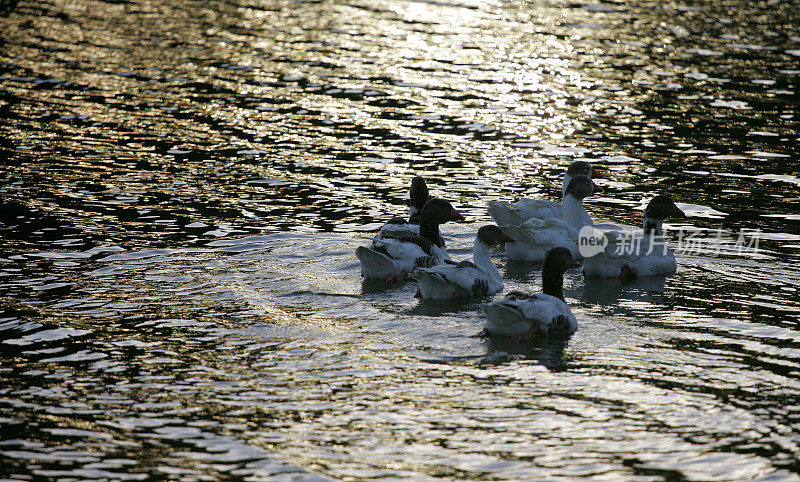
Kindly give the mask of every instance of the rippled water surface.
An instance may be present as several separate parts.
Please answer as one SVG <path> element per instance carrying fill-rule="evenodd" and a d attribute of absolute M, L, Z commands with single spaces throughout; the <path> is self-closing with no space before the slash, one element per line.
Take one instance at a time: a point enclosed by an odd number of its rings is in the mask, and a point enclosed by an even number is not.
<path fill-rule="evenodd" d="M 800 148 L 800 4 L 796 1 L 608 2 L 430 0 L 274 1 L 233 0 L 5 1 L 0 7 L 0 477 L 109 479 L 249 477 L 292 480 L 597 478 L 643 480 L 799 480 L 800 454 Z M 631 282 L 584 280 L 576 270 L 567 274 L 564 291 L 580 325 L 569 341 L 522 344 L 474 338 L 485 322 L 478 303 L 419 302 L 411 282 L 394 289 L 362 282 L 355 252 L 388 217 L 406 214 L 407 185 L 413 175 L 425 175 L 434 195 L 450 199 L 468 220 L 442 229 L 455 258 L 469 257 L 475 229 L 488 221 L 486 201 L 530 196 L 558 199 L 564 166 L 579 157 L 606 172 L 603 194 L 586 200 L 594 219 L 638 225 L 643 201 L 656 192 L 669 193 L 690 216 L 667 226 L 674 246 L 692 233 L 702 241 L 679 250 L 676 275 Z M 539 290 L 542 271 L 534 264 L 507 263 L 499 251 L 495 257 L 509 289 Z M 756 239 L 759 251 L 734 249 Z"/>

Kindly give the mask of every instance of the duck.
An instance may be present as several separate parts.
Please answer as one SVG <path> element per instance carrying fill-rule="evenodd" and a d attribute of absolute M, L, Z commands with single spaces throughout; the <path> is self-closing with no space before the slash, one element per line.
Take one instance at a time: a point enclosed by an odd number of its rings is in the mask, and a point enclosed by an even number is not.
<path fill-rule="evenodd" d="M 510 225 L 519 225 L 532 218 L 544 219 L 551 218 L 562 218 L 562 204 L 549 200 L 524 198 L 513 204 L 500 201 L 489 201 L 488 206 L 488 213 L 499 226 Z M 569 165 L 564 175 L 562 183 L 562 201 L 566 193 L 567 187 L 574 177 L 578 175 L 585 175 L 591 179 L 602 178 L 601 173 L 593 168 L 590 163 L 578 159 Z"/>
<path fill-rule="evenodd" d="M 393 284 L 403 279 L 417 267 L 430 267 L 443 263 L 449 256 L 444 248 L 444 241 L 438 227 L 445 222 L 463 220 L 464 216 L 457 212 L 449 202 L 441 199 L 434 198 L 429 200 L 420 212 L 420 236 L 402 235 L 398 236 L 386 235 L 375 238 L 370 246 L 361 246 L 356 249 L 356 255 L 361 263 L 361 274 L 366 279 L 383 279 L 389 284 Z"/>
<path fill-rule="evenodd" d="M 497 225 L 486 225 L 479 228 L 474 242 L 473 255 L 473 261 L 464 260 L 456 264 L 448 263 L 428 268 L 417 268 L 410 276 L 419 283 L 419 289 L 416 296 L 425 299 L 463 299 L 494 294 L 503 288 L 503 282 L 499 271 L 490 258 L 490 248 L 503 242 L 514 242 L 514 238 L 505 233 Z"/>
<path fill-rule="evenodd" d="M 569 249 L 562 247 L 549 249 L 543 263 L 542 274 L 542 293 L 531 294 L 516 290 L 509 293 L 499 301 L 485 303 L 481 306 L 486 316 L 486 323 L 479 337 L 498 336 L 509 337 L 514 341 L 520 342 L 528 340 L 540 334 L 552 338 L 569 336 L 577 330 L 577 321 L 563 295 L 563 275 L 570 268 L 579 266 Z"/>
<path fill-rule="evenodd" d="M 608 243 L 602 251 L 592 256 L 584 258 L 583 271 L 586 276 L 607 278 L 616 277 L 626 280 L 635 277 L 673 274 L 678 267 L 674 254 L 663 237 L 663 221 L 669 217 L 686 217 L 685 213 L 675 204 L 669 195 L 658 195 L 650 200 L 644 212 L 641 236 L 629 230 L 598 230 L 595 236 L 606 236 Z"/>
<path fill-rule="evenodd" d="M 415 176 L 412 180 L 410 190 L 409 208 L 410 212 L 408 220 L 398 217 L 392 218 L 381 227 L 378 236 L 390 236 L 395 237 L 412 235 L 419 236 L 419 221 L 421 212 L 428 200 L 430 199 L 429 192 L 426 182 L 422 176 Z"/>
<path fill-rule="evenodd" d="M 578 232 L 585 226 L 592 226 L 593 222 L 583 205 L 583 199 L 594 193 L 602 192 L 602 188 L 598 187 L 587 175 L 579 174 L 572 178 L 565 191 L 560 217 L 536 218 L 531 218 L 519 225 L 512 224 L 500 225 L 504 232 L 515 238 L 517 242 L 506 246 L 506 257 L 510 260 L 535 261 L 543 260 L 549 250 L 559 246 L 568 248 L 577 259 L 581 257 L 577 244 Z"/>

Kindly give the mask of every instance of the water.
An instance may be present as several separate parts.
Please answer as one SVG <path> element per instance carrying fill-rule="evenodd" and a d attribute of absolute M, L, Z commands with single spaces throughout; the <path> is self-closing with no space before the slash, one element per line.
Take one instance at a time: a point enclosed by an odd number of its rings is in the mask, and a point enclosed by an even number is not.
<path fill-rule="evenodd" d="M 3 2 L 0 6 L 0 218 L 0 476 L 102 479 L 250 477 L 293 480 L 598 478 L 640 480 L 797 480 L 800 473 L 800 274 L 798 81 L 800 73 L 800 10 L 797 1 L 676 3 L 647 1 L 615 3 L 429 1 L 163 2 Z M 484 323 L 477 303 L 420 302 L 411 283 L 392 289 L 361 281 L 355 251 L 387 217 L 406 214 L 407 183 L 417 173 L 426 177 L 434 194 L 451 200 L 469 221 L 444 228 L 454 258 L 468 257 L 476 227 L 487 222 L 486 201 L 531 196 L 559 198 L 563 168 L 578 157 L 606 171 L 605 193 L 586 202 L 595 220 L 638 225 L 643 200 L 656 191 L 671 194 L 691 217 L 666 226 L 674 246 L 698 231 L 705 243 L 679 253 L 677 275 L 631 282 L 585 280 L 576 272 L 567 273 L 564 291 L 580 325 L 569 341 L 522 344 L 473 338 Z M 539 266 L 506 262 L 497 254 L 506 289 L 540 289 Z M 758 253 L 733 249 L 740 232 L 760 239 Z"/>

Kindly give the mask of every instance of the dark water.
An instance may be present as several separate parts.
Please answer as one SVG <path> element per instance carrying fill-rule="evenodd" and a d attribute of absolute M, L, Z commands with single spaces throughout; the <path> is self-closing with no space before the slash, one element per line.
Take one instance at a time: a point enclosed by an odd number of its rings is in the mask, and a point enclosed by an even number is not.
<path fill-rule="evenodd" d="M 800 472 L 800 162 L 800 4 L 796 1 L 619 2 L 327 1 L 110 1 L 2 2 L 0 10 L 0 476 L 105 479 L 250 477 L 256 479 L 514 479 L 594 477 L 611 479 L 798 480 Z M 642 200 L 656 192 L 671 194 L 691 216 L 667 227 L 675 248 L 690 233 L 703 242 L 679 249 L 677 275 L 633 282 L 583 280 L 577 272 L 567 275 L 566 296 L 580 323 L 569 342 L 523 345 L 472 338 L 484 324 L 478 305 L 419 302 L 410 283 L 392 291 L 361 282 L 354 251 L 385 218 L 404 213 L 410 177 L 425 175 L 434 194 L 452 200 L 469 222 L 444 229 L 455 257 L 467 257 L 476 227 L 488 221 L 486 201 L 527 196 L 558 198 L 563 167 L 576 158 L 590 160 L 606 172 L 605 192 L 586 203 L 595 220 L 638 224 Z M 535 265 L 507 264 L 497 255 L 508 289 L 538 289 L 541 275 Z M 758 251 L 737 249 L 740 232 L 745 245 L 759 239 Z"/>

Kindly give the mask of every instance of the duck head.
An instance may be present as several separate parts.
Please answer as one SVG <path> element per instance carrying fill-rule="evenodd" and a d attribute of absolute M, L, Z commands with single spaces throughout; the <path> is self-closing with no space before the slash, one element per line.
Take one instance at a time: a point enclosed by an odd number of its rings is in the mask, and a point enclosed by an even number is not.
<path fill-rule="evenodd" d="M 543 290 L 544 294 L 556 297 L 564 300 L 563 291 L 563 274 L 570 268 L 579 266 L 577 262 L 573 259 L 571 252 L 566 247 L 557 247 L 549 250 L 544 258 L 542 270 Z"/>
<path fill-rule="evenodd" d="M 422 210 L 429 199 L 429 191 L 425 181 L 421 176 L 417 176 L 412 179 L 410 190 L 410 213 L 412 221 L 419 216 Z"/>
<path fill-rule="evenodd" d="M 478 231 L 477 236 L 477 240 L 487 246 L 499 245 L 503 242 L 512 242 L 516 241 L 513 237 L 504 232 L 496 225 L 484 225 Z"/>
<path fill-rule="evenodd" d="M 596 185 L 587 175 L 580 174 L 573 177 L 569 183 L 566 190 L 565 195 L 569 195 L 579 200 L 582 200 L 592 194 L 602 192 L 603 190 L 600 186 Z"/>
<path fill-rule="evenodd" d="M 457 221 L 464 220 L 464 216 L 457 212 L 450 203 L 444 200 L 436 198 L 432 198 L 424 206 L 420 214 L 420 236 L 427 239 L 440 247 L 444 247 L 444 242 L 439 231 L 439 225 L 449 221 Z"/>
<path fill-rule="evenodd" d="M 578 160 L 571 163 L 568 167 L 564 177 L 562 189 L 562 197 L 565 195 L 567 187 L 574 177 L 580 175 L 584 175 L 591 179 L 593 178 L 598 179 L 602 179 L 603 175 L 588 162 L 582 160 Z"/>
<path fill-rule="evenodd" d="M 666 195 L 658 195 L 649 201 L 644 213 L 643 225 L 644 235 L 648 234 L 663 235 L 662 226 L 663 220 L 671 216 L 681 218 L 686 217 L 685 213 L 675 204 L 670 196 Z"/>

